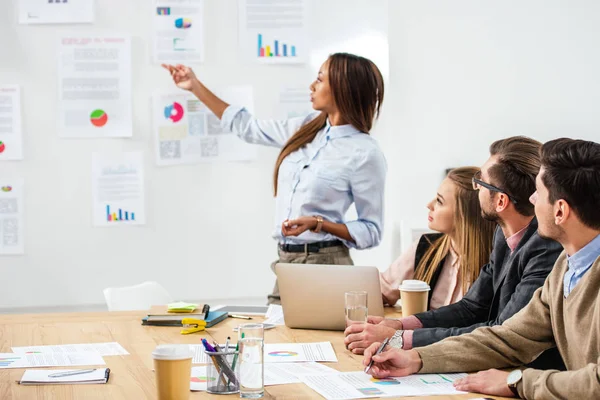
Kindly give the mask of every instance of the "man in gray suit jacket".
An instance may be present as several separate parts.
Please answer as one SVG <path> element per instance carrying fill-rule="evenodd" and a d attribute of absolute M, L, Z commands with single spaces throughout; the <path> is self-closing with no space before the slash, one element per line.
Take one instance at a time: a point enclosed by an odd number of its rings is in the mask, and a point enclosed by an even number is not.
<path fill-rule="evenodd" d="M 397 320 L 370 316 L 368 324 L 352 324 L 346 330 L 345 344 L 354 354 L 361 354 L 372 342 L 379 342 L 391 337 L 390 346 L 399 348 L 409 349 L 435 343 L 447 337 L 470 332 L 481 326 L 489 326 L 501 324 L 528 304 L 535 290 L 542 286 L 562 250 L 560 244 L 555 241 L 541 238 L 537 232 L 538 224 L 534 216 L 533 205 L 527 200 L 535 191 L 535 179 L 540 167 L 540 142 L 524 137 L 513 137 L 493 143 L 490 148 L 491 156 L 481 169 L 481 173 L 473 178 L 474 188 L 478 190 L 483 217 L 497 222 L 499 226 L 495 233 L 490 261 L 481 270 L 480 275 L 463 298 L 458 302 L 444 307 Z M 538 359 L 538 367 L 564 368 L 558 354 L 547 353 Z"/>

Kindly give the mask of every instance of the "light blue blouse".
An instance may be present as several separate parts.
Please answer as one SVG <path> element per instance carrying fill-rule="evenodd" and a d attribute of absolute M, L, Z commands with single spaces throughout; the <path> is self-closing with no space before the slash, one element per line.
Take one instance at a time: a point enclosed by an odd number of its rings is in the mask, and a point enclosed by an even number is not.
<path fill-rule="evenodd" d="M 296 237 L 283 237 L 281 230 L 282 221 L 303 216 L 321 215 L 325 220 L 336 223 L 345 223 L 355 243 L 344 241 L 347 247 L 364 249 L 376 246 L 380 243 L 383 231 L 384 188 L 387 169 L 385 158 L 376 141 L 369 135 L 359 131 L 351 125 L 331 126 L 328 122 L 312 142 L 286 157 L 280 166 L 276 202 L 275 227 L 273 237 L 282 244 L 301 244 L 341 239 L 326 232 L 315 233 L 307 231 Z M 319 113 L 313 113 L 308 116 L 286 120 L 258 120 L 242 107 L 228 106 L 222 117 L 221 124 L 247 142 L 281 148 L 300 127 L 316 117 Z M 358 219 L 344 222 L 344 216 L 353 202 L 355 205 Z"/>

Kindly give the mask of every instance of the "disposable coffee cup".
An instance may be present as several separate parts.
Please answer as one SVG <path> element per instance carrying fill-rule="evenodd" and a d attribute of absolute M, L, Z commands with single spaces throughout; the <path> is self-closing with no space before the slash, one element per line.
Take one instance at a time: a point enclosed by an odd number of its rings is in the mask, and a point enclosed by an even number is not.
<path fill-rule="evenodd" d="M 187 346 L 175 345 L 159 345 L 153 352 L 154 365 L 158 395 L 158 400 L 188 400 L 190 395 L 190 384 L 192 359 L 193 355 Z"/>
<path fill-rule="evenodd" d="M 404 280 L 399 288 L 401 295 L 402 311 L 403 317 L 407 317 L 419 313 L 427 311 L 428 301 L 428 293 L 430 290 L 430 286 L 425 282 L 418 280 Z"/>

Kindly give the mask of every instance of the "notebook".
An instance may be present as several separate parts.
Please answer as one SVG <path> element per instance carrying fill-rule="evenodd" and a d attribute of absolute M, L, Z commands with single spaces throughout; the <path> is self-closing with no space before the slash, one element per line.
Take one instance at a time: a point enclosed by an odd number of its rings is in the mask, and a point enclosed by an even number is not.
<path fill-rule="evenodd" d="M 18 383 L 22 385 L 44 385 L 48 384 L 52 385 L 63 384 L 107 384 L 110 374 L 110 368 L 98 368 L 100 369 L 86 370 L 67 370 L 63 369 L 59 370 L 41 370 L 37 369 L 33 370 L 26 370 Z M 62 375 L 64 376 L 53 377 L 54 374 Z"/>
<path fill-rule="evenodd" d="M 201 314 L 193 314 L 185 313 L 187 314 L 154 315 L 149 315 L 142 319 L 142 325 L 165 326 L 176 326 L 180 327 L 183 326 L 182 319 L 187 318 L 204 319 L 206 322 L 206 328 L 210 328 L 228 317 L 228 313 L 216 311 L 214 312 L 209 312 L 206 318 Z"/>

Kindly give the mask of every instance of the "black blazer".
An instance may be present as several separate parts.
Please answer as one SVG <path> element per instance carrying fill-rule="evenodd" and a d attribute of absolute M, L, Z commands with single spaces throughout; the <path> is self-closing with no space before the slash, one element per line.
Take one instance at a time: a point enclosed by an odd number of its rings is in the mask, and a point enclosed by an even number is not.
<path fill-rule="evenodd" d="M 444 235 L 441 233 L 433 233 L 431 234 L 423 234 L 419 240 L 416 250 L 415 255 L 414 270 L 416 270 L 421 260 L 425 254 L 433 244 L 433 243 Z M 434 289 L 439 279 L 440 274 L 444 264 L 448 255 L 442 259 L 438 265 L 436 270 L 429 283 L 430 289 L 428 296 L 428 308 L 432 307 L 431 306 L 431 300 Z M 434 266 L 429 265 L 428 268 L 432 268 Z"/>
<path fill-rule="evenodd" d="M 515 251 L 511 254 L 501 229 L 497 228 L 494 236 L 493 247 L 489 263 L 482 268 L 480 275 L 462 299 L 456 303 L 415 315 L 423 325 L 423 329 L 416 329 L 413 334 L 413 347 L 420 347 L 437 342 L 447 337 L 459 335 L 470 332 L 481 326 L 491 326 L 501 324 L 528 304 L 535 290 L 542 286 L 562 250 L 562 246 L 557 242 L 541 238 L 537 232 L 538 224 L 534 217 Z"/>

